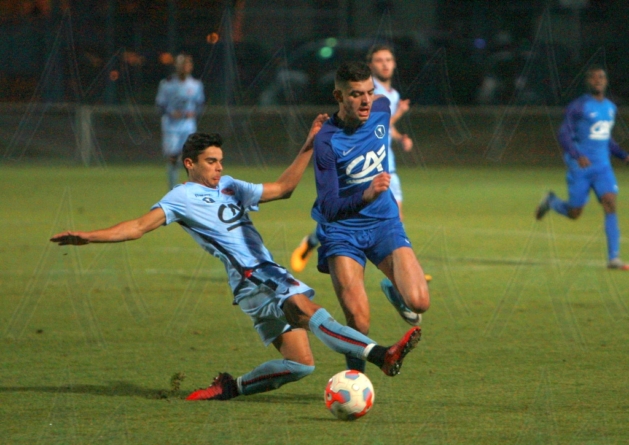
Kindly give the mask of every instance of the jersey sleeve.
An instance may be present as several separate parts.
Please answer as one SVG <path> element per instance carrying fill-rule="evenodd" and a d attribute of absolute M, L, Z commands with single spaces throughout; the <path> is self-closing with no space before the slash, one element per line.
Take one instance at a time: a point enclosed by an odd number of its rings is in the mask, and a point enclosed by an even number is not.
<path fill-rule="evenodd" d="M 181 220 L 181 216 L 185 214 L 186 209 L 185 190 L 185 186 L 179 185 L 172 190 L 167 194 L 157 203 L 152 206 L 151 210 L 160 207 L 164 211 L 166 218 L 164 225 L 168 225 Z"/>
<path fill-rule="evenodd" d="M 575 139 L 577 123 L 581 116 L 582 112 L 582 107 L 580 106 L 580 102 L 575 101 L 568 105 L 565 112 L 564 119 L 560 127 L 558 134 L 558 140 L 564 152 L 569 154 L 572 158 L 577 159 L 582 155 L 579 150 L 579 146 Z"/>
<path fill-rule="evenodd" d="M 315 158 L 314 165 L 317 193 L 317 204 L 321 213 L 328 222 L 344 219 L 356 215 L 366 204 L 363 200 L 363 191 L 362 189 L 347 197 L 340 197 L 339 188 L 338 175 L 336 169 L 336 163 L 332 149 L 328 141 L 315 139 L 314 154 Z"/>
<path fill-rule="evenodd" d="M 259 211 L 258 205 L 263 192 L 263 184 L 255 184 L 231 178 L 232 183 L 231 184 L 235 190 L 236 196 L 240 201 L 244 207 L 251 211 Z"/>

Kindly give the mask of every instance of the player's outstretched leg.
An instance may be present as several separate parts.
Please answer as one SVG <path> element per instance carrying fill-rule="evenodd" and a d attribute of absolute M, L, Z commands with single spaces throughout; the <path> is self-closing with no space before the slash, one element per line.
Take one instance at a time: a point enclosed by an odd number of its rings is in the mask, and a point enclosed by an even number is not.
<path fill-rule="evenodd" d="M 399 374 L 404 358 L 417 344 L 420 340 L 421 336 L 421 327 L 414 327 L 405 333 L 402 339 L 388 349 L 385 356 L 383 365 L 381 367 L 382 371 L 389 376 L 394 376 Z"/>
<path fill-rule="evenodd" d="M 228 400 L 236 397 L 239 395 L 236 381 L 229 373 L 219 373 L 214 379 L 212 384 L 208 387 L 204 389 L 200 389 L 193 392 L 187 397 L 187 400 Z"/>
<path fill-rule="evenodd" d="M 312 253 L 319 243 L 315 233 L 314 232 L 303 238 L 299 245 L 293 252 L 291 256 L 291 267 L 294 272 L 299 272 L 303 271 Z"/>
<path fill-rule="evenodd" d="M 392 283 L 388 278 L 384 278 L 381 282 L 381 288 L 388 300 L 395 308 L 403 319 L 409 324 L 413 326 L 417 326 L 421 324 L 422 316 L 410 310 L 403 301 L 402 297 Z"/>
<path fill-rule="evenodd" d="M 555 196 L 554 191 L 549 191 L 542 199 L 536 209 L 535 216 L 537 220 L 541 220 L 551 208 L 551 201 Z"/>

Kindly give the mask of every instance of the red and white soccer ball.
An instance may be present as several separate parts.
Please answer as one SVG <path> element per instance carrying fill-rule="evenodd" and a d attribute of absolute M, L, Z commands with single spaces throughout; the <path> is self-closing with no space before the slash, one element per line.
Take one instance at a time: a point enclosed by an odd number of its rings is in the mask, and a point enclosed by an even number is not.
<path fill-rule="evenodd" d="M 363 416 L 372 408 L 375 398 L 375 394 L 373 386 L 368 377 L 359 371 L 351 370 L 345 370 L 334 375 L 329 381 L 326 387 L 324 395 L 326 406 L 331 413 L 340 420 L 354 420 Z"/>

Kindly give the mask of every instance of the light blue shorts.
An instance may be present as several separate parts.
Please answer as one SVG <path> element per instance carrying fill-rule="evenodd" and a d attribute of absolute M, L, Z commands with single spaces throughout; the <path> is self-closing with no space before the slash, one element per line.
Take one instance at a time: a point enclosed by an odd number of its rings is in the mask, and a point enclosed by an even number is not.
<path fill-rule="evenodd" d="M 185 142 L 190 133 L 191 132 L 164 132 L 162 136 L 162 148 L 164 156 L 168 157 L 175 156 L 179 156 L 181 153 Z"/>
<path fill-rule="evenodd" d="M 270 265 L 253 270 L 252 274 L 256 281 L 262 282 L 254 288 L 248 295 L 238 299 L 238 304 L 243 312 L 252 319 L 254 327 L 266 346 L 270 344 L 280 335 L 292 329 L 285 317 L 283 306 L 286 300 L 290 297 L 297 294 L 303 294 L 312 299 L 315 294 L 314 290 L 302 282 L 294 278 L 286 269 L 274 265 Z"/>
<path fill-rule="evenodd" d="M 395 199 L 398 203 L 403 201 L 403 197 L 402 193 L 401 184 L 399 177 L 396 173 L 391 173 L 390 185 L 389 188 L 391 191 Z"/>

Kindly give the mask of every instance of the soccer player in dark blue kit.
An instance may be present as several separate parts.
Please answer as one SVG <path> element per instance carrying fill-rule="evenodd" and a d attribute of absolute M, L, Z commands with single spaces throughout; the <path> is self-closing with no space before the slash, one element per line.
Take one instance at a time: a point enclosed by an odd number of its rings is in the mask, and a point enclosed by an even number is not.
<path fill-rule="evenodd" d="M 620 259 L 620 233 L 616 211 L 617 183 L 611 164 L 610 153 L 628 163 L 629 156 L 611 136 L 617 112 L 617 106 L 604 96 L 609 82 L 605 70 L 599 66 L 591 66 L 586 73 L 586 84 L 588 92 L 570 103 L 566 109 L 564 119 L 557 136 L 564 151 L 564 160 L 568 168 L 566 177 L 568 188 L 569 201 L 563 201 L 551 191 L 545 196 L 536 211 L 536 217 L 539 221 L 551 209 L 571 219 L 578 219 L 587 202 L 590 189 L 594 191 L 603 208 L 605 216 L 605 229 L 608 251 L 608 269 L 629 270 L 629 266 Z"/>
<path fill-rule="evenodd" d="M 391 115 L 389 100 L 385 97 L 374 96 L 374 84 L 369 66 L 361 62 L 345 62 L 336 71 L 334 96 L 339 106 L 338 112 L 325 123 L 315 138 L 314 161 L 317 195 L 312 211 L 312 217 L 317 223 L 316 235 L 321 244 L 318 250 L 318 271 L 331 274 L 333 285 L 349 326 L 364 334 L 370 330 L 370 307 L 364 284 L 364 271 L 367 259 L 377 266 L 394 285 L 392 296 L 396 302 L 396 309 L 407 318 L 418 316 L 429 308 L 429 293 L 424 273 L 414 253 L 399 216 L 399 208 L 391 191 L 387 157 Z M 346 355 L 348 368 L 363 371 L 366 362 Z"/>

